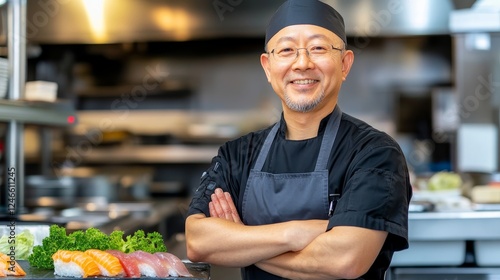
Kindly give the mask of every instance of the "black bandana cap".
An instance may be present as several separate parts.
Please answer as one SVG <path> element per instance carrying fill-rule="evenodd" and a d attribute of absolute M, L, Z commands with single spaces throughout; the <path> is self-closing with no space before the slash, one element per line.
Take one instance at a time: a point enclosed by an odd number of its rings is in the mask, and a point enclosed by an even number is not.
<path fill-rule="evenodd" d="M 347 43 L 343 18 L 334 8 L 327 4 L 317 0 L 288 0 L 280 6 L 271 19 L 266 30 L 265 46 L 272 37 L 282 29 L 288 26 L 303 24 L 309 24 L 322 27 L 331 31 L 343 40 L 344 44 L 347 45 Z"/>

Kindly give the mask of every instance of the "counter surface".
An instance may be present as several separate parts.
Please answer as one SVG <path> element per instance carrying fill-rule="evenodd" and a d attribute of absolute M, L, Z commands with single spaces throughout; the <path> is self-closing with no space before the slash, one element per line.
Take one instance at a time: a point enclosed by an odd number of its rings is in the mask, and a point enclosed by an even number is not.
<path fill-rule="evenodd" d="M 410 240 L 423 240 L 428 241 L 435 240 L 500 240 L 500 211 L 463 211 L 461 212 L 435 212 L 413 213 L 409 213 L 409 236 Z"/>

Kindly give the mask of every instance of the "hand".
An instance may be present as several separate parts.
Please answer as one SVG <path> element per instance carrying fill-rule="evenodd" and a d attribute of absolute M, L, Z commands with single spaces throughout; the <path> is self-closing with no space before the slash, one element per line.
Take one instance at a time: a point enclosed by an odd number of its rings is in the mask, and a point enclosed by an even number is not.
<path fill-rule="evenodd" d="M 211 217 L 216 217 L 228 220 L 236 223 L 243 224 L 240 218 L 230 194 L 227 192 L 223 192 L 221 188 L 217 188 L 211 198 L 212 201 L 209 204 L 209 211 Z"/>

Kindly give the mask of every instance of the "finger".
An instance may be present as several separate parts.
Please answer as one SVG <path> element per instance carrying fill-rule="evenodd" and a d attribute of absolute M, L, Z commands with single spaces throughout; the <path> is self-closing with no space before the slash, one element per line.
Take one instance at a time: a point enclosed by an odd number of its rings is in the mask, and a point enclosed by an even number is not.
<path fill-rule="evenodd" d="M 226 200 L 229 205 L 229 206 L 231 210 L 232 216 L 233 221 L 237 223 L 242 223 L 236 208 L 233 200 L 232 199 L 231 195 L 227 192 L 223 193 L 225 194 Z"/>
<path fill-rule="evenodd" d="M 209 202 L 209 211 L 210 217 L 218 217 L 214 207 L 213 204 L 213 202 Z"/>
<path fill-rule="evenodd" d="M 211 200 L 215 215 L 215 217 L 223 218 L 224 216 L 223 210 L 222 209 L 220 205 L 219 199 L 217 195 L 215 193 L 211 195 Z"/>
<path fill-rule="evenodd" d="M 225 193 L 221 190 L 220 189 L 215 192 L 215 193 L 217 197 L 220 207 L 223 212 L 223 217 L 227 220 L 233 221 L 233 215 L 231 207 L 226 198 L 226 197 Z"/>

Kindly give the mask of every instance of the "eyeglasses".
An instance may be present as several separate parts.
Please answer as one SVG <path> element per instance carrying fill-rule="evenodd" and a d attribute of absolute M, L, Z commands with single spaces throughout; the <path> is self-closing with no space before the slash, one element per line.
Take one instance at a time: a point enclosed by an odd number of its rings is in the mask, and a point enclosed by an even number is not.
<path fill-rule="evenodd" d="M 279 61 L 286 62 L 293 62 L 298 58 L 300 49 L 304 49 L 309 58 L 313 61 L 318 61 L 323 59 L 327 57 L 333 50 L 340 51 L 344 51 L 344 49 L 333 47 L 333 45 L 312 45 L 305 48 L 299 48 L 287 46 L 285 47 L 278 47 L 272 50 L 267 54 L 272 53 L 275 58 Z"/>

